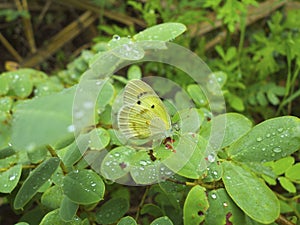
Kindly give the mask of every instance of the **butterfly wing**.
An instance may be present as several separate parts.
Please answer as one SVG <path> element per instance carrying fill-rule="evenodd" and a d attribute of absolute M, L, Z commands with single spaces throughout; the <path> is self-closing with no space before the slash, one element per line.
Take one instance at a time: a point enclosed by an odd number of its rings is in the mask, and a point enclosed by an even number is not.
<path fill-rule="evenodd" d="M 130 105 L 134 104 L 140 99 L 146 96 L 156 96 L 158 97 L 156 93 L 154 91 L 149 85 L 142 81 L 137 79 L 132 79 L 134 80 L 129 81 L 125 88 L 123 96 L 125 97 L 123 99 L 124 105 Z"/>
<path fill-rule="evenodd" d="M 124 93 L 124 105 L 119 112 L 118 119 L 118 123 L 120 131 L 128 138 L 144 139 L 150 137 L 160 136 L 165 135 L 166 131 L 170 130 L 171 126 L 170 118 L 164 105 L 160 99 L 149 85 L 140 80 L 132 80 L 126 85 Z"/>

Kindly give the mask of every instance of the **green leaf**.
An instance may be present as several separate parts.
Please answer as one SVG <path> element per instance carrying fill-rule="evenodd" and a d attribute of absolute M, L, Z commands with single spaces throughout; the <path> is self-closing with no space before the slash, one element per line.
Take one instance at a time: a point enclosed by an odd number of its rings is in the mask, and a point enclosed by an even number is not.
<path fill-rule="evenodd" d="M 180 132 L 181 134 L 190 133 L 194 133 L 198 131 L 202 122 L 200 116 L 198 112 L 195 108 L 188 108 L 186 109 L 185 109 L 178 111 L 177 112 L 172 119 L 172 122 L 177 123 L 178 123 Z"/>
<path fill-rule="evenodd" d="M 199 86 L 200 85 L 194 84 L 190 84 L 189 86 L 188 84 L 187 91 L 191 97 L 194 102 L 200 106 L 205 106 L 207 104 L 207 100 L 203 92 Z"/>
<path fill-rule="evenodd" d="M 10 72 L 9 77 L 10 84 L 10 88 L 16 96 L 23 98 L 25 98 L 29 96 L 32 92 L 33 88 L 33 84 L 31 78 L 27 73 L 23 73 L 20 71 L 12 71 L 14 72 Z"/>
<path fill-rule="evenodd" d="M 71 220 L 73 221 L 65 222 L 61 219 L 61 218 L 59 214 L 59 209 L 56 209 L 46 214 L 42 220 L 40 224 L 41 225 L 75 225 L 82 225 L 82 220 L 77 216 L 76 216 Z"/>
<path fill-rule="evenodd" d="M 222 164 L 224 172 L 223 177 L 223 181 L 227 192 L 234 202 L 250 217 L 256 221 L 266 224 L 274 222 L 278 218 L 280 210 L 279 202 L 276 196 L 268 186 L 257 177 L 248 171 L 239 166 L 234 164 L 235 163 L 225 161 Z"/>
<path fill-rule="evenodd" d="M 63 198 L 63 191 L 61 187 L 57 185 L 55 185 L 46 190 L 43 194 L 41 198 L 41 203 L 49 209 L 51 209 L 51 210 L 59 208 L 61 204 L 61 202 Z"/>
<path fill-rule="evenodd" d="M 208 144 L 206 140 L 200 136 L 196 135 L 197 139 L 191 138 L 187 135 L 184 136 L 182 136 L 179 145 L 176 146 L 176 154 L 186 152 L 186 158 L 182 157 L 178 155 L 178 156 L 177 160 L 181 158 L 186 160 L 185 164 L 181 163 L 183 167 L 176 173 L 178 174 L 185 177 L 194 179 L 198 179 L 200 176 L 203 170 L 206 169 L 206 163 L 204 163 L 205 153 L 208 147 L 207 146 Z M 172 165 L 174 163 L 177 165 L 181 164 L 176 160 L 175 159 L 173 163 L 168 165 L 171 169 L 174 168 Z"/>
<path fill-rule="evenodd" d="M 110 102 L 112 99 L 114 95 L 115 89 L 113 85 L 107 80 L 108 81 L 104 81 L 104 83 L 100 81 L 97 81 L 96 84 L 99 84 L 99 91 L 97 99 L 96 108 L 100 110 L 101 113 Z"/>
<path fill-rule="evenodd" d="M 63 181 L 63 186 L 64 194 L 69 197 L 71 201 L 80 204 L 90 204 L 98 202 L 103 199 L 105 188 L 105 186 L 100 176 L 91 170 L 75 170 L 66 175 Z"/>
<path fill-rule="evenodd" d="M 141 32 L 133 36 L 133 39 L 137 41 L 156 41 L 154 40 L 161 41 L 170 41 L 172 40 L 181 34 L 186 30 L 186 26 L 180 23 L 174 23 L 168 22 L 170 23 L 165 23 L 153 26 L 153 27 L 148 28 Z"/>
<path fill-rule="evenodd" d="M 222 114 L 212 118 L 210 122 L 207 123 L 201 128 L 200 132 L 201 136 L 202 136 L 206 139 L 212 138 L 218 140 L 223 140 L 221 146 L 213 146 L 217 149 L 227 147 L 240 138 L 250 130 L 252 126 L 252 122 L 249 119 L 242 115 L 237 113 L 225 113 L 227 114 Z M 211 133 L 211 127 L 213 126 L 214 131 L 219 131 L 219 132 L 217 132 Z M 220 131 L 224 131 L 226 132 L 221 132 Z M 224 130 L 224 126 L 225 126 L 225 130 Z M 214 142 L 211 143 L 214 144 Z"/>
<path fill-rule="evenodd" d="M 104 203 L 96 212 L 96 221 L 100 224 L 110 224 L 114 223 L 119 219 L 128 211 L 129 207 L 129 203 L 126 199 L 122 198 L 113 198 Z"/>
<path fill-rule="evenodd" d="M 18 183 L 19 180 L 21 175 L 22 169 L 22 165 L 15 165 L 7 170 L 7 171 L 0 173 L 0 192 L 3 193 L 11 193 Z"/>
<path fill-rule="evenodd" d="M 63 198 L 59 212 L 60 216 L 61 217 L 63 221 L 72 221 L 75 216 L 77 211 L 79 207 L 79 205 L 73 202 L 66 196 L 63 197 L 65 198 Z"/>
<path fill-rule="evenodd" d="M 300 163 L 297 163 L 291 167 L 286 171 L 285 175 L 286 177 L 292 179 L 290 180 L 300 181 Z"/>
<path fill-rule="evenodd" d="M 75 140 L 73 143 L 63 149 L 60 149 L 58 153 L 63 162 L 66 166 L 72 166 L 77 162 L 79 161 L 82 156 L 82 154 L 78 147 L 77 143 Z"/>
<path fill-rule="evenodd" d="M 144 204 L 142 208 L 140 213 L 142 214 L 140 215 L 148 214 L 156 218 L 164 215 L 163 214 L 163 213 L 161 208 L 156 205 L 152 204 Z"/>
<path fill-rule="evenodd" d="M 208 225 L 215 224 L 213 225 L 235 224 L 245 224 L 244 214 L 236 205 L 228 195 L 225 189 L 221 188 L 219 189 L 210 191 L 208 194 L 209 207 L 206 213 L 205 220 L 203 225 Z"/>
<path fill-rule="evenodd" d="M 9 84 L 8 77 L 6 76 L 1 75 L 0 78 L 0 96 L 2 95 L 6 95 L 9 90 Z"/>
<path fill-rule="evenodd" d="M 48 151 L 46 147 L 39 147 L 41 148 L 29 149 L 28 148 L 27 155 L 31 163 L 36 164 L 44 160 L 47 156 Z"/>
<path fill-rule="evenodd" d="M 158 218 L 153 221 L 152 221 L 150 225 L 173 225 L 173 222 L 166 216 Z"/>
<path fill-rule="evenodd" d="M 60 161 L 58 158 L 53 157 L 46 160 L 31 172 L 31 173 L 24 182 L 17 194 L 14 201 L 14 208 L 16 209 L 20 209 L 24 207 L 38 191 L 41 186 L 48 181 L 57 169 L 59 165 Z"/>
<path fill-rule="evenodd" d="M 1 97 L 0 100 L 0 111 L 5 112 L 9 112 L 11 110 L 13 103 L 13 99 L 10 97 Z"/>
<path fill-rule="evenodd" d="M 238 161 L 243 161 L 247 162 L 251 161 L 262 162 L 276 160 L 284 157 L 291 154 L 296 151 L 300 148 L 300 122 L 299 118 L 290 116 L 284 116 L 267 120 L 259 124 L 254 127 L 245 135 L 239 139 L 239 140 L 229 147 L 228 152 L 232 159 Z"/>
<path fill-rule="evenodd" d="M 89 147 L 93 150 L 101 150 L 105 148 L 109 143 L 110 141 L 110 137 L 108 131 L 105 129 L 100 127 L 95 129 L 94 129 L 89 133 L 90 135 Z"/>
<path fill-rule="evenodd" d="M 273 166 L 273 170 L 276 175 L 280 175 L 284 173 L 287 169 L 293 165 L 295 161 L 294 157 L 289 156 L 278 160 L 275 162 L 274 162 Z"/>
<path fill-rule="evenodd" d="M 296 193 L 296 188 L 294 184 L 288 179 L 285 177 L 279 177 L 278 179 L 281 186 L 290 193 Z"/>
<path fill-rule="evenodd" d="M 244 111 L 245 108 L 244 105 L 242 98 L 241 98 L 238 96 L 231 93 L 227 93 L 225 96 L 227 99 L 229 103 L 232 108 L 238 111 Z"/>
<path fill-rule="evenodd" d="M 72 125 L 72 108 L 75 88 L 71 88 L 56 94 L 53 94 L 33 99 L 17 105 L 12 126 L 12 145 L 15 150 L 29 150 L 41 147 L 47 145 L 54 145 L 65 140 L 68 140 L 73 137 L 73 129 L 70 129 Z"/>
<path fill-rule="evenodd" d="M 128 80 L 137 79 L 141 79 L 142 75 L 142 72 L 140 67 L 136 65 L 131 65 L 128 70 L 127 73 Z"/>
<path fill-rule="evenodd" d="M 200 224 L 205 218 L 205 214 L 209 206 L 209 205 L 205 190 L 204 188 L 198 185 L 192 188 L 188 194 L 185 200 L 183 211 L 184 217 L 183 217 L 185 225 L 189 225 Z"/>
<path fill-rule="evenodd" d="M 131 164 L 130 165 L 130 160 L 134 155 L 136 151 L 134 149 L 127 147 L 122 146 L 120 147 L 115 148 L 108 153 L 103 160 L 101 166 L 101 174 L 107 179 L 114 181 L 124 176 L 129 172 Z"/>
<path fill-rule="evenodd" d="M 125 216 L 127 217 L 123 217 L 117 224 L 118 225 L 137 225 L 136 221 L 131 217 L 129 216 Z"/>
<path fill-rule="evenodd" d="M 222 167 L 218 161 L 215 161 L 210 163 L 205 171 L 206 172 L 202 175 L 204 183 L 205 182 L 212 182 L 220 180 L 222 176 L 223 172 Z"/>

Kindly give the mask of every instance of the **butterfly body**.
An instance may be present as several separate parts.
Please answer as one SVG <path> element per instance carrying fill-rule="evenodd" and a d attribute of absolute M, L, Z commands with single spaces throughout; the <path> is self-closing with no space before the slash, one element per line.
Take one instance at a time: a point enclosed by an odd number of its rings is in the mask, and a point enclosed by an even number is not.
<path fill-rule="evenodd" d="M 119 112 L 118 117 L 118 125 L 119 129 L 126 138 L 134 140 L 135 139 L 162 139 L 169 136 L 171 131 L 171 124 L 170 117 L 163 103 L 159 97 L 155 92 L 149 85 L 144 82 L 140 80 L 132 80 L 128 82 L 125 88 L 123 96 L 123 105 Z"/>

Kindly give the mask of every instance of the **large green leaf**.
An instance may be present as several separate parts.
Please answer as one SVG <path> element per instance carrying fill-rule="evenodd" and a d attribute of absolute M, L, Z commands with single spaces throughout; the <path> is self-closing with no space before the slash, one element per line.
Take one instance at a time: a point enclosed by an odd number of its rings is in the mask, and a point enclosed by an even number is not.
<path fill-rule="evenodd" d="M 127 217 L 124 217 L 119 221 L 117 225 L 137 225 L 136 221 L 131 217 L 129 216 L 125 216 Z"/>
<path fill-rule="evenodd" d="M 46 190 L 43 194 L 41 198 L 41 202 L 43 206 L 47 207 L 49 209 L 56 209 L 60 207 L 61 203 L 62 200 L 64 195 L 63 196 L 63 191 L 61 187 L 57 185 L 54 185 Z"/>
<path fill-rule="evenodd" d="M 22 169 L 22 165 L 15 165 L 7 170 L 7 171 L 0 173 L 0 192 L 3 193 L 10 193 L 16 186 L 17 185 L 21 175 Z"/>
<path fill-rule="evenodd" d="M 203 187 L 197 185 L 192 188 L 188 194 L 184 204 L 183 212 L 184 214 L 183 220 L 184 218 L 184 225 L 189 225 L 200 224 L 205 218 L 205 214 L 209 206 L 205 190 Z"/>
<path fill-rule="evenodd" d="M 12 144 L 14 149 L 19 150 L 30 150 L 41 147 L 48 144 L 53 145 L 73 137 L 73 129 L 71 129 L 72 119 L 72 107 L 75 88 L 67 89 L 59 93 L 44 96 L 27 101 L 18 105 L 15 112 L 12 127 Z"/>
<path fill-rule="evenodd" d="M 229 147 L 228 152 L 233 160 L 240 161 L 255 161 L 260 162 L 276 160 L 284 157 L 291 154 L 296 151 L 300 148 L 300 119 L 296 117 L 288 116 L 279 117 L 267 120 L 253 127 L 250 131 L 231 146 Z"/>
<path fill-rule="evenodd" d="M 201 137 L 202 135 L 205 139 L 209 139 L 211 135 L 212 137 L 217 139 L 221 138 L 223 140 L 222 143 L 221 148 L 228 146 L 234 142 L 249 131 L 251 129 L 252 125 L 251 121 L 244 116 L 240 114 L 236 113 L 228 113 L 220 115 L 219 115 L 213 118 L 210 122 L 205 124 L 200 131 Z M 215 127 L 214 129 L 218 130 L 218 132 L 211 133 L 211 126 Z M 217 128 L 218 125 L 223 126 L 218 129 Z M 224 128 L 225 125 L 225 130 Z"/>
<path fill-rule="evenodd" d="M 77 216 L 76 216 L 71 220 L 73 221 L 65 222 L 61 219 L 61 218 L 59 214 L 59 209 L 56 209 L 46 214 L 44 218 L 42 220 L 40 224 L 41 225 L 75 225 L 81 225 L 83 224 L 81 219 Z"/>
<path fill-rule="evenodd" d="M 173 23 L 169 22 L 171 23 L 165 23 L 153 26 L 153 27 L 148 28 L 141 32 L 133 36 L 133 39 L 137 41 L 148 41 L 146 40 L 153 41 L 168 41 L 172 40 L 181 34 L 186 30 L 186 26 L 180 23 Z"/>
<path fill-rule="evenodd" d="M 101 174 L 107 179 L 113 180 L 114 181 L 122 177 L 128 173 L 131 167 L 130 162 L 130 160 L 134 155 L 136 151 L 134 149 L 127 147 L 122 146 L 120 147 L 115 148 L 108 153 L 103 160 L 101 166 Z"/>
<path fill-rule="evenodd" d="M 150 225 L 173 225 L 173 222 L 166 216 L 158 218 L 153 221 L 152 221 Z"/>
<path fill-rule="evenodd" d="M 234 164 L 235 163 L 225 161 L 222 164 L 224 172 L 222 177 L 226 190 L 229 195 L 238 206 L 250 217 L 258 222 L 267 224 L 274 222 L 278 218 L 280 210 L 279 201 L 276 196 L 268 186 L 262 181 L 257 177 L 250 172 L 239 166 Z"/>
<path fill-rule="evenodd" d="M 235 224 L 243 224 L 245 223 L 244 218 L 244 214 L 236 205 L 228 195 L 225 190 L 226 189 L 221 188 L 219 189 L 210 191 L 208 194 L 209 207 L 205 217 L 205 220 L 204 225 L 214 225 Z"/>
<path fill-rule="evenodd" d="M 65 195 L 67 195 L 71 201 L 72 201 L 79 204 L 90 204 L 98 202 L 103 199 L 105 188 L 104 184 L 100 176 L 91 170 L 75 170 L 71 172 L 64 178 L 63 184 L 63 188 Z"/>
<path fill-rule="evenodd" d="M 123 216 L 127 212 L 129 208 L 129 201 L 123 198 L 113 198 L 104 203 L 97 211 L 96 214 L 96 221 L 100 224 L 111 224 L 115 222 Z"/>
<path fill-rule="evenodd" d="M 32 172 L 27 178 L 19 190 L 15 198 L 14 203 L 14 208 L 16 209 L 20 209 L 24 207 L 26 203 L 28 203 L 34 195 L 38 192 L 40 187 L 47 182 L 50 177 L 51 177 L 58 167 L 60 162 L 61 161 L 57 158 L 53 157 L 45 161 L 41 164 L 35 169 Z"/>
<path fill-rule="evenodd" d="M 79 205 L 73 202 L 66 196 L 65 195 L 62 201 L 59 213 L 62 220 L 67 221 L 72 221 L 75 216 L 77 211 L 79 207 Z"/>

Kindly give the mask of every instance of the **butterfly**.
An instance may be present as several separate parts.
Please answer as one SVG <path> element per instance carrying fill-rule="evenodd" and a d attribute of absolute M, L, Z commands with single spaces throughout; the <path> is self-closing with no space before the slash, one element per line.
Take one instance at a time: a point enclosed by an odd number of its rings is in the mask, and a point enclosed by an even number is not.
<path fill-rule="evenodd" d="M 123 105 L 119 111 L 117 121 L 118 119 L 118 128 L 127 140 L 159 140 L 160 142 L 171 135 L 171 120 L 166 108 L 162 101 L 152 88 L 148 84 L 141 80 L 135 79 L 129 81 L 125 87 L 123 95 Z"/>

